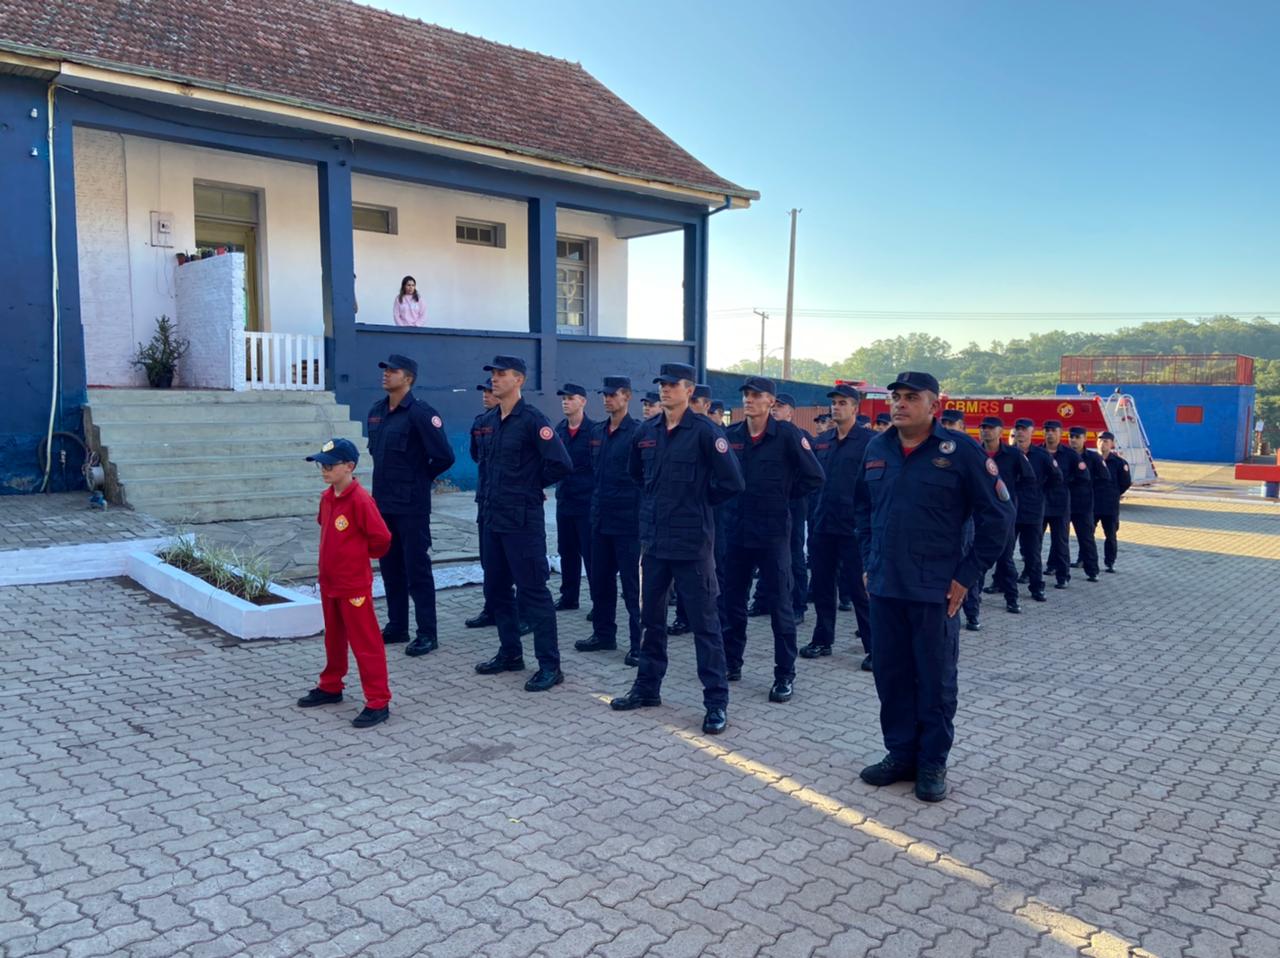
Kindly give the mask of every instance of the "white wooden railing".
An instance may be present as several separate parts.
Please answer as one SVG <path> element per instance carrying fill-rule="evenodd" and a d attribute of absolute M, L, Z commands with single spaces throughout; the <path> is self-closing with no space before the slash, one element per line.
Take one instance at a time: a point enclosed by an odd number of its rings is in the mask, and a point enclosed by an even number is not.
<path fill-rule="evenodd" d="M 321 390 L 325 389 L 323 336 L 247 331 L 242 330 L 232 335 L 242 337 L 243 349 L 242 388 L 266 390 Z"/>

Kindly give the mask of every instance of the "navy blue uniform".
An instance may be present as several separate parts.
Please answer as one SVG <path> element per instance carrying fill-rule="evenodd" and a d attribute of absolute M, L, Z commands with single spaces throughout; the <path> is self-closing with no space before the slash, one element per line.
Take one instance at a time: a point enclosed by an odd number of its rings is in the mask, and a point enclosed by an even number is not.
<path fill-rule="evenodd" d="M 1041 446 L 1029 445 L 1025 455 L 1033 471 L 1034 479 L 1023 483 L 1016 491 L 1017 504 L 1015 526 L 1024 571 L 1027 576 L 1030 591 L 1033 596 L 1042 596 L 1045 588 L 1042 563 L 1043 542 L 1045 526 L 1045 510 L 1047 499 L 1063 487 L 1063 480 L 1056 459 Z"/>
<path fill-rule="evenodd" d="M 1098 453 L 1091 449 L 1085 449 L 1080 455 L 1080 461 L 1075 470 L 1074 481 L 1070 483 L 1071 493 L 1071 524 L 1077 538 L 1079 562 L 1088 577 L 1096 577 L 1099 571 L 1099 565 L 1095 538 L 1094 499 L 1093 491 L 1095 483 L 1111 484 L 1110 474 Z"/>
<path fill-rule="evenodd" d="M 1036 479 L 1034 470 L 1027 459 L 1018 448 L 1001 442 L 994 457 L 989 456 L 996 464 L 1000 476 L 1010 494 L 1016 512 L 1019 501 L 1020 490 L 1034 484 Z M 1018 575 L 1014 559 L 1014 549 L 1017 541 L 1016 526 L 1011 523 L 1005 547 L 994 567 L 992 581 L 993 586 L 1005 596 L 1006 602 L 1012 605 L 1018 602 Z"/>
<path fill-rule="evenodd" d="M 842 441 L 836 428 L 822 432 L 813 442 L 816 455 L 826 475 L 826 481 L 819 492 L 810 527 L 809 551 L 812 568 L 811 590 L 815 608 L 815 625 L 811 641 L 814 646 L 830 648 L 835 638 L 837 587 L 839 582 L 847 576 L 864 653 L 871 652 L 871 630 L 867 595 L 862 581 L 863 565 L 856 538 L 854 488 L 867 446 L 876 434 L 869 430 L 854 426 Z"/>
<path fill-rule="evenodd" d="M 1049 559 L 1045 566 L 1045 572 L 1054 575 L 1058 585 L 1065 585 L 1070 579 L 1070 549 L 1068 536 L 1071 499 L 1071 484 L 1080 473 L 1080 458 L 1068 445 L 1060 443 L 1050 455 L 1054 458 L 1063 481 L 1061 485 L 1051 490 L 1046 490 L 1044 520 L 1050 535 Z"/>
<path fill-rule="evenodd" d="M 948 616 L 947 595 L 953 580 L 968 589 L 1000 555 L 1014 517 L 1010 494 L 979 446 L 935 423 L 933 431 L 907 456 L 894 426 L 871 438 L 855 488 L 856 532 L 868 578 L 875 682 L 881 705 L 881 728 L 890 758 L 909 767 L 944 768 L 954 737 L 953 721 L 957 702 L 958 617 Z M 963 521 L 971 515 L 975 522 L 973 545 L 962 550 Z"/>
<path fill-rule="evenodd" d="M 566 418 L 556 426 L 556 432 L 569 454 L 573 464 L 573 471 L 558 484 L 556 494 L 556 521 L 558 548 L 561 560 L 561 580 L 560 593 L 562 604 L 568 608 L 579 605 L 582 570 L 585 561 L 588 572 L 588 589 L 590 584 L 591 553 L 590 514 L 594 479 L 590 441 L 596 423 L 584 416 L 577 431 L 571 431 Z"/>
<path fill-rule="evenodd" d="M 619 579 L 629 620 L 630 652 L 638 653 L 641 637 L 639 581 L 640 548 L 639 535 L 639 490 L 629 472 L 631 449 L 640 425 L 639 421 L 627 415 L 612 431 L 609 420 L 594 424 L 590 440 L 594 479 L 590 519 L 592 536 L 589 584 L 593 607 L 593 633 L 601 639 L 616 642 L 617 583 Z"/>
<path fill-rule="evenodd" d="M 482 550 L 485 600 L 498 628 L 501 658 L 510 661 L 523 657 L 513 585 L 519 594 L 519 609 L 534 629 L 535 650 L 541 669 L 555 671 L 560 667 L 554 605 L 546 583 L 549 575 L 542 491 L 571 473 L 573 463 L 546 416 L 521 398 L 504 420 L 500 406 L 483 414 L 481 428 L 487 428 L 480 457 L 482 473 L 481 511 L 484 543 Z"/>
<path fill-rule="evenodd" d="M 455 458 L 438 413 L 428 403 L 416 399 L 410 390 L 392 410 L 386 397 L 373 404 L 366 421 L 369 448 L 374 467 L 372 495 L 393 538 L 389 550 L 378 562 L 386 593 L 388 619 L 384 637 L 407 636 L 409 597 L 413 598 L 417 636 L 432 640 L 438 639 L 434 581 L 429 553 L 431 542 L 430 519 L 432 481 L 452 466 Z"/>
<path fill-rule="evenodd" d="M 794 425 L 767 417 L 764 431 L 753 440 L 746 419 L 729 427 L 725 435 L 738 461 L 745 481 L 745 491 L 725 504 L 726 544 L 724 646 L 728 670 L 741 671 L 747 636 L 747 606 L 753 569 L 759 568 L 762 588 L 767 596 L 777 599 L 769 603 L 774 642 L 775 681 L 793 681 L 797 653 L 794 608 L 789 600 L 792 590 L 791 564 L 792 502 L 801 502 L 823 483 L 824 474 L 813 452 L 808 438 Z"/>
<path fill-rule="evenodd" d="M 1128 462 L 1114 452 L 1102 460 L 1109 473 L 1109 482 L 1094 481 L 1094 511 L 1095 523 L 1101 523 L 1104 535 L 1104 562 L 1106 569 L 1113 572 L 1118 550 L 1118 538 L 1120 499 L 1131 486 L 1131 476 Z"/>
<path fill-rule="evenodd" d="M 684 603 L 687 619 L 694 634 L 698 671 L 704 690 L 704 703 L 707 708 L 727 708 L 728 694 L 724 650 L 716 602 L 718 591 L 714 561 L 714 507 L 743 491 L 743 476 L 721 430 L 704 417 L 687 409 L 675 427 L 668 431 L 665 413 L 640 424 L 631 452 L 628 471 L 642 489 L 639 514 L 642 551 L 642 620 L 644 632 L 635 687 L 641 694 L 657 696 L 667 667 L 666 602 L 673 582 Z"/>

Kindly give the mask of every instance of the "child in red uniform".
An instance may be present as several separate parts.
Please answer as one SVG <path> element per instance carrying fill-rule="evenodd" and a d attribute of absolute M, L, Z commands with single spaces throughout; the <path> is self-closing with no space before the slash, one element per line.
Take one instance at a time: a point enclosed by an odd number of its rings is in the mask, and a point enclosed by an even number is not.
<path fill-rule="evenodd" d="M 306 458 L 319 464 L 327 489 L 322 495 L 318 516 L 320 526 L 319 581 L 325 628 L 326 665 L 315 688 L 296 702 L 302 708 L 342 702 L 343 679 L 348 669 L 348 646 L 354 654 L 366 702 L 365 708 L 351 723 L 359 729 L 387 721 L 390 697 L 385 650 L 373 605 L 371 559 L 382 557 L 389 549 L 392 537 L 369 493 L 353 478 L 359 452 L 349 440 L 338 438 L 325 443 L 321 451 Z"/>

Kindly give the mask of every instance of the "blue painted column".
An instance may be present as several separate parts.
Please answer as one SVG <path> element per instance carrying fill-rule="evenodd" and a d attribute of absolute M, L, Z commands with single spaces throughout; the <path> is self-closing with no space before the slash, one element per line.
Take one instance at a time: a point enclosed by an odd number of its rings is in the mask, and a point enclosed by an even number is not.
<path fill-rule="evenodd" d="M 59 428 L 81 433 L 83 426 L 80 408 L 87 400 L 87 375 L 84 337 L 81 317 L 75 191 L 74 136 L 71 120 L 62 115 L 60 104 L 63 98 L 59 95 L 55 100 L 53 153 L 56 208 L 57 249 L 61 402 Z"/>
<path fill-rule="evenodd" d="M 326 379 L 339 402 L 345 402 L 356 392 L 358 381 L 355 322 L 354 259 L 351 171 L 348 145 L 340 144 L 335 149 L 334 158 L 317 163 L 319 202 L 323 302 L 325 330 Z"/>
<path fill-rule="evenodd" d="M 554 197 L 538 196 L 528 199 L 528 250 L 529 330 L 540 334 L 539 354 L 536 360 L 538 371 L 536 388 L 544 392 L 554 391 L 557 378 L 556 267 L 556 243 L 557 211 Z"/>
<path fill-rule="evenodd" d="M 705 381 L 707 354 L 707 266 L 709 217 L 703 214 L 696 223 L 688 224 L 684 227 L 684 338 L 694 343 L 691 360 L 701 381 Z"/>

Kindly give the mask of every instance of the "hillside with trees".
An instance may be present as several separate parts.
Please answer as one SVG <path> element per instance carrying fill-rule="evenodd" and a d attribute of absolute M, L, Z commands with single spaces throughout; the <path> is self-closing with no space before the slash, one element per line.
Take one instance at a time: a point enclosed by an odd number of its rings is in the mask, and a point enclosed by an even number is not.
<path fill-rule="evenodd" d="M 1209 319 L 1151 322 L 1105 334 L 1052 331 L 1004 341 L 994 341 L 985 348 L 972 341 L 959 350 L 940 337 L 916 333 L 881 339 L 857 350 L 843 360 L 828 364 L 814 359 L 795 359 L 792 363 L 793 380 L 827 384 L 836 379 L 862 379 L 875 383 L 888 383 L 900 370 L 919 369 L 934 372 L 947 392 L 1009 394 L 1052 393 L 1058 384 L 1060 356 L 1071 354 L 1173 354 L 1236 353 L 1256 357 L 1255 374 L 1258 414 L 1266 423 L 1265 437 L 1273 449 L 1280 443 L 1280 324 L 1259 317 L 1246 320 L 1220 314 Z M 757 360 L 745 359 L 727 368 L 728 372 L 757 373 L 759 366 Z M 766 360 L 766 375 L 781 376 L 781 358 Z"/>

